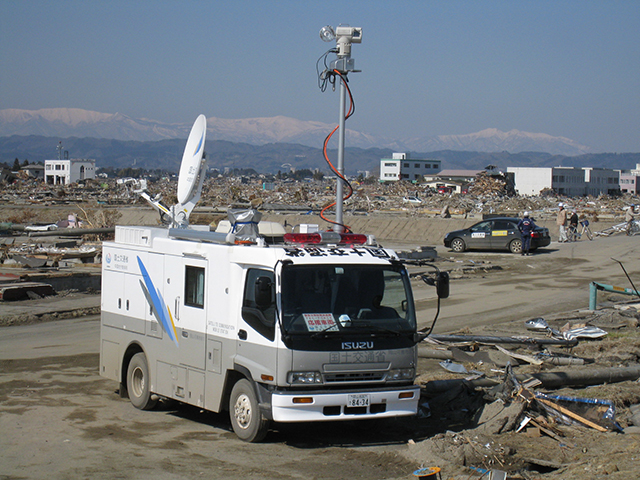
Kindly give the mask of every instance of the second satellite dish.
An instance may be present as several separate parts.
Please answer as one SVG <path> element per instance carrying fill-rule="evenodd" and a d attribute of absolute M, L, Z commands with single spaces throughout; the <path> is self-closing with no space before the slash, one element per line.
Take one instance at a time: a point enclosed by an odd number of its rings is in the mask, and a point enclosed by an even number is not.
<path fill-rule="evenodd" d="M 179 175 L 177 193 L 177 199 L 180 204 L 184 205 L 191 199 L 195 187 L 196 187 L 202 159 L 204 151 L 206 132 L 206 117 L 202 113 L 195 121 L 188 138 L 183 156 Z"/>

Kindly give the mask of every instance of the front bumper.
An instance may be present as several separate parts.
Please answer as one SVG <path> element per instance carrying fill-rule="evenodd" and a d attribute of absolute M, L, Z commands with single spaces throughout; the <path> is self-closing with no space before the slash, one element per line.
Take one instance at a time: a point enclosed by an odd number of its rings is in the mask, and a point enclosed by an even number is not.
<path fill-rule="evenodd" d="M 416 415 L 420 396 L 420 386 L 409 386 L 402 388 L 395 387 L 387 389 L 343 391 L 330 393 L 324 392 L 273 392 L 271 398 L 271 411 L 273 420 L 279 422 L 300 422 L 379 418 Z M 350 394 L 369 394 L 369 406 L 348 407 L 348 398 Z M 310 403 L 298 403 L 303 399 Z"/>

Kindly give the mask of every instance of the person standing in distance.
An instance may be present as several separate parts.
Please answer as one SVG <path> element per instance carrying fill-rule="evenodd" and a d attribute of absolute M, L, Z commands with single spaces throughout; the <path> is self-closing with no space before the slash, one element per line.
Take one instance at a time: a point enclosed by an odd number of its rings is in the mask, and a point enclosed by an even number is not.
<path fill-rule="evenodd" d="M 559 211 L 557 215 L 556 223 L 559 228 L 559 237 L 558 241 L 561 243 L 567 242 L 568 240 L 566 233 L 567 212 L 564 208 L 564 204 L 559 202 Z"/>
<path fill-rule="evenodd" d="M 632 205 L 628 207 L 627 206 L 625 215 L 626 229 L 626 235 L 631 235 L 633 223 L 634 221 L 634 205 Z"/>
<path fill-rule="evenodd" d="M 519 222 L 517 226 L 521 234 L 522 246 L 522 250 L 521 255 L 530 255 L 529 251 L 530 249 L 531 239 L 532 233 L 537 226 L 531 218 L 529 212 L 525 211 L 523 214 L 523 217 Z"/>
<path fill-rule="evenodd" d="M 577 228 L 579 220 L 576 210 L 574 209 L 569 219 L 569 233 L 570 231 L 569 240 L 572 241 L 577 241 L 578 237 L 578 232 Z"/>

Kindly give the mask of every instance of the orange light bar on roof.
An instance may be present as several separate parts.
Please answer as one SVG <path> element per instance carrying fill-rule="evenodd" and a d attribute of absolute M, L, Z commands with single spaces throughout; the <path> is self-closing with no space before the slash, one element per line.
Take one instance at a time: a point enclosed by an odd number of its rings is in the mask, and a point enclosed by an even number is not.
<path fill-rule="evenodd" d="M 327 232 L 317 232 L 313 233 L 287 233 L 283 236 L 286 243 L 305 245 L 324 245 L 328 244 L 341 245 L 361 245 L 367 242 L 367 236 L 362 234 Z"/>

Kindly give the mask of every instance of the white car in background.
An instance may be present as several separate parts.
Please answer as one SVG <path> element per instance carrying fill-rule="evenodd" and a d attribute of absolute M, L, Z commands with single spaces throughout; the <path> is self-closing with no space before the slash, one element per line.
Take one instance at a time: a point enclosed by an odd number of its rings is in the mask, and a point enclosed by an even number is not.
<path fill-rule="evenodd" d="M 403 197 L 403 203 L 418 204 L 422 204 L 423 202 L 421 199 L 415 196 L 407 196 Z"/>

